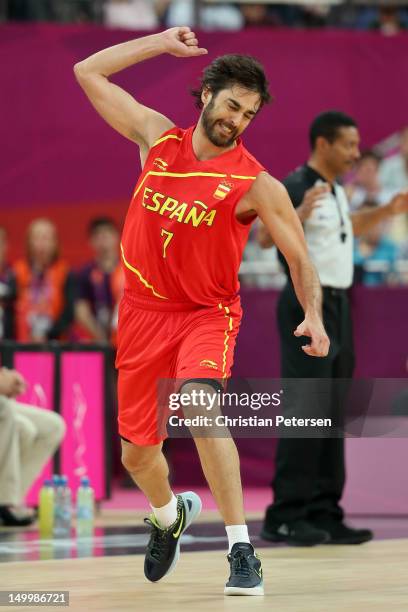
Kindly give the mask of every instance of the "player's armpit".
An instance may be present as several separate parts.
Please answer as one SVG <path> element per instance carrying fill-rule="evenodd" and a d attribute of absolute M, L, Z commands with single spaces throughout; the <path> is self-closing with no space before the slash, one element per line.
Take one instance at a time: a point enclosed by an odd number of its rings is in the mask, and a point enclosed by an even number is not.
<path fill-rule="evenodd" d="M 75 65 L 74 70 L 77 80 L 95 109 L 108 124 L 122 135 L 141 146 L 149 149 L 162 133 L 174 126 L 173 122 L 160 113 L 137 102 L 133 96 L 112 82 L 106 76 L 93 72 L 87 72 L 85 61 Z"/>

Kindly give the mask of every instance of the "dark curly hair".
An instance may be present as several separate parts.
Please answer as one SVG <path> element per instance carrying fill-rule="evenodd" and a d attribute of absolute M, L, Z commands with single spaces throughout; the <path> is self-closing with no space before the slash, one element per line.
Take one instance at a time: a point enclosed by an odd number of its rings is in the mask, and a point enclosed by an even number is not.
<path fill-rule="evenodd" d="M 237 84 L 249 90 L 259 93 L 261 102 L 260 108 L 265 104 L 270 102 L 272 98 L 268 90 L 268 83 L 263 67 L 259 61 L 249 55 L 231 54 L 218 57 L 203 70 L 202 76 L 200 82 L 200 87 L 191 91 L 197 107 L 201 109 L 203 105 L 201 98 L 202 91 L 207 88 L 213 93 L 214 97 L 222 90 Z"/>

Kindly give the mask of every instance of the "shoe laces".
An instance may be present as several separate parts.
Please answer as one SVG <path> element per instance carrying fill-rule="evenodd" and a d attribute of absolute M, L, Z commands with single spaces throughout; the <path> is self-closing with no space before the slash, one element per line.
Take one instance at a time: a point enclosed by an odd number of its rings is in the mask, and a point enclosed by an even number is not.
<path fill-rule="evenodd" d="M 151 531 L 150 538 L 148 546 L 151 556 L 156 560 L 160 560 L 165 552 L 167 547 L 167 530 L 159 527 L 156 523 L 153 517 L 149 518 L 145 518 L 144 522 L 151 527 Z"/>
<path fill-rule="evenodd" d="M 232 573 L 241 577 L 248 578 L 250 575 L 250 567 L 248 563 L 246 555 L 242 551 L 238 550 L 234 554 L 233 556 L 229 555 L 229 559 L 232 560 Z"/>

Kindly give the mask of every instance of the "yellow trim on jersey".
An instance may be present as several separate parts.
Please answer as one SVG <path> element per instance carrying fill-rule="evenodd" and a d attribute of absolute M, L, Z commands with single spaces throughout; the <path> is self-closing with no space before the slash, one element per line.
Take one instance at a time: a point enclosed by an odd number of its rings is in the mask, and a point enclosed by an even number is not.
<path fill-rule="evenodd" d="M 229 175 L 224 174 L 208 173 L 202 172 L 180 173 L 175 173 L 164 171 L 158 172 L 160 171 L 148 171 L 144 177 L 140 184 L 135 191 L 133 195 L 133 199 L 137 196 L 141 188 L 146 180 L 149 176 L 166 176 L 178 178 L 187 178 L 191 177 L 204 176 L 217 177 L 224 178 Z"/>
<path fill-rule="evenodd" d="M 136 275 L 144 286 L 152 291 L 153 295 L 162 299 L 167 299 L 169 298 L 163 296 L 156 292 L 152 285 L 149 284 L 143 277 L 139 271 L 130 264 L 127 261 L 125 257 L 124 252 L 123 246 L 124 245 L 120 244 L 121 252 L 123 261 L 126 267 Z"/>
<path fill-rule="evenodd" d="M 165 136 L 160 138 L 156 141 L 155 141 L 151 147 L 152 148 L 161 143 L 162 142 L 166 141 L 168 139 L 175 139 L 181 141 L 182 139 L 182 137 L 180 137 L 174 134 L 169 134 Z"/>
<path fill-rule="evenodd" d="M 233 329 L 233 320 L 230 315 L 230 311 L 228 307 L 223 307 L 221 303 L 218 304 L 219 308 L 225 310 L 225 317 L 228 317 L 228 326 L 224 333 L 225 337 L 224 341 L 223 362 L 222 370 L 223 374 L 223 379 L 227 378 L 226 365 L 227 358 L 227 354 L 229 349 L 229 334 Z"/>
<path fill-rule="evenodd" d="M 252 176 L 230 175 L 224 174 L 205 172 L 176 173 L 165 171 L 148 171 L 143 178 L 140 184 L 135 191 L 133 195 L 133 199 L 137 196 L 141 188 L 146 180 L 149 176 L 166 176 L 178 178 L 203 177 L 209 177 L 226 178 L 229 176 L 232 178 L 246 180 L 254 180 L 258 177 Z"/>
<path fill-rule="evenodd" d="M 155 171 L 150 171 L 146 173 L 154 176 L 169 176 L 178 178 L 195 177 L 200 176 L 217 177 L 224 178 L 228 176 L 227 174 L 223 174 L 206 172 L 198 172 L 180 173 L 176 173 L 164 171 L 163 172 Z"/>

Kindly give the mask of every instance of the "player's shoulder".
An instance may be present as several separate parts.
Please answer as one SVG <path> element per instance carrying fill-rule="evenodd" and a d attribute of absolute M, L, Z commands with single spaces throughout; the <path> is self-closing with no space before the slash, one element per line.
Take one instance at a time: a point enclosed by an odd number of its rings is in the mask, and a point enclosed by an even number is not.
<path fill-rule="evenodd" d="M 248 168 L 253 170 L 253 174 L 254 173 L 256 177 L 260 172 L 265 171 L 265 168 L 260 161 L 256 159 L 255 156 L 250 153 L 246 147 L 242 145 L 242 161 Z"/>
<path fill-rule="evenodd" d="M 276 197 L 280 197 L 286 193 L 286 190 L 282 182 L 270 174 L 264 169 L 262 169 L 257 175 L 248 193 L 249 199 L 260 202 L 268 202 L 272 200 Z"/>
<path fill-rule="evenodd" d="M 158 136 L 153 143 L 150 148 L 152 149 L 168 141 L 181 141 L 188 130 L 177 126 L 173 126 L 167 130 L 159 135 Z"/>

